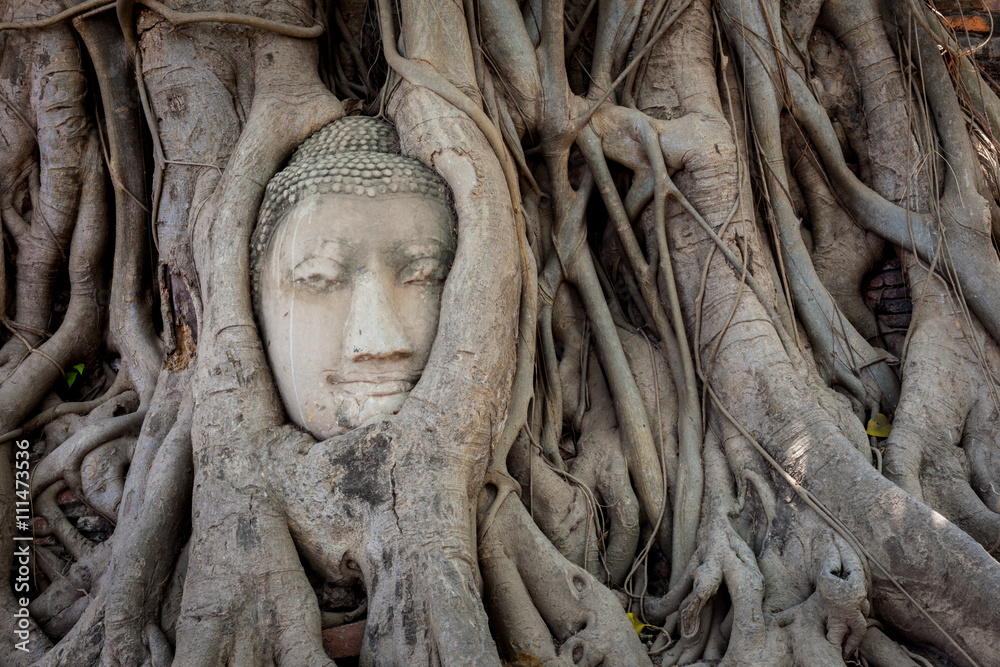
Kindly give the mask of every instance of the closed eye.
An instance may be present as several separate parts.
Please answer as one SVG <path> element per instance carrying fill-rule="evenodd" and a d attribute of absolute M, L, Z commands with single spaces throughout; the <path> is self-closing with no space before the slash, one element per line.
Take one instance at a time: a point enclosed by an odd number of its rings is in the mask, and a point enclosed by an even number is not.
<path fill-rule="evenodd" d="M 327 291 L 345 285 L 347 281 L 347 272 L 345 267 L 338 262 L 327 257 L 318 257 L 314 256 L 306 259 L 296 265 L 292 272 L 292 280 L 295 285 L 311 291 Z"/>
<path fill-rule="evenodd" d="M 434 285 L 442 283 L 448 274 L 448 267 L 439 260 L 431 257 L 425 257 L 414 260 L 401 270 L 399 274 L 399 282 L 405 285 L 422 286 Z"/>

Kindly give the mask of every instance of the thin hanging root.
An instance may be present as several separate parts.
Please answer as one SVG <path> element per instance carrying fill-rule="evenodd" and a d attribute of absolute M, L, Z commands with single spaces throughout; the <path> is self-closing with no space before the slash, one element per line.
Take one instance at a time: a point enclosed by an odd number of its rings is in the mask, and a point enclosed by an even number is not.
<path fill-rule="evenodd" d="M 568 38 L 566 45 L 566 51 L 568 55 L 572 55 L 579 44 L 580 37 L 593 10 L 597 4 L 597 0 L 589 0 L 577 24 Z"/>
<path fill-rule="evenodd" d="M 21 359 L 22 362 L 29 354 L 37 354 L 50 362 L 61 375 L 66 376 L 66 371 L 58 361 L 41 349 L 32 345 L 29 340 L 22 335 L 18 329 L 17 324 L 4 317 L 0 321 L 7 329 L 11 331 L 16 339 L 22 343 L 26 350 L 25 354 Z M 20 365 L 20 360 L 11 371 L 4 377 L 0 379 L 0 384 L 16 371 Z"/>
<path fill-rule="evenodd" d="M 560 378 L 558 362 L 552 328 L 552 313 L 555 296 L 562 279 L 562 268 L 557 257 L 554 253 L 549 259 L 541 275 L 539 286 L 539 294 L 541 301 L 538 311 L 538 321 L 546 383 L 541 444 L 543 454 L 550 464 L 561 470 L 565 470 L 565 466 L 559 453 L 559 444 L 562 432 L 563 410 L 562 382 Z"/>
<path fill-rule="evenodd" d="M 789 81 L 794 103 L 792 109 L 796 118 L 806 130 L 823 162 L 835 188 L 859 224 L 889 241 L 915 252 L 924 262 L 932 262 L 938 257 L 942 230 L 939 222 L 933 215 L 906 210 L 884 199 L 861 182 L 845 163 L 834 128 L 824 110 L 803 81 L 798 76 L 790 76 Z M 939 259 L 957 278 L 966 294 L 974 296 L 968 300 L 970 309 L 981 321 L 994 340 L 1000 339 L 1000 292 L 993 287 L 1000 281 L 1000 263 L 992 246 L 961 224 L 953 224 L 944 229 L 953 252 L 941 254 Z M 965 197 L 978 196 L 971 190 Z M 953 214 L 963 217 L 957 209 Z M 955 257 L 961 257 L 962 261 L 955 262 Z M 977 221 L 973 227 L 982 226 Z"/>
<path fill-rule="evenodd" d="M 589 406 L 587 377 L 590 354 L 591 338 L 589 323 L 585 322 L 585 331 L 584 340 L 580 350 L 580 361 L 579 370 L 580 378 L 577 402 L 577 408 L 573 417 L 573 428 L 577 433 L 581 430 L 584 414 Z"/>
<path fill-rule="evenodd" d="M 347 25 L 338 3 L 333 8 L 333 15 L 336 26 L 354 62 L 356 70 L 361 75 L 365 96 L 371 96 L 375 90 L 369 75 L 369 66 L 365 62 L 354 36 Z"/>
<path fill-rule="evenodd" d="M 641 138 L 653 171 L 656 195 L 654 199 L 654 226 L 660 264 L 660 274 L 666 286 L 675 335 L 672 340 L 665 338 L 666 345 L 675 344 L 678 348 L 670 357 L 679 357 L 683 373 L 683 385 L 678 387 L 678 396 L 682 398 L 678 419 L 678 464 L 677 487 L 674 493 L 674 510 L 672 563 L 677 564 L 687 563 L 695 551 L 697 530 L 700 523 L 700 511 L 704 481 L 704 474 L 701 463 L 701 449 L 704 436 L 700 417 L 701 413 L 696 374 L 688 342 L 666 235 L 666 198 L 668 194 L 667 181 L 669 177 L 657 134 L 648 123 L 641 130 Z M 671 583 L 675 583 L 680 575 L 680 567 L 674 566 L 671 575 Z M 672 368 L 676 379 L 679 370 Z"/>
<path fill-rule="evenodd" d="M 571 204 L 555 233 L 556 249 L 568 281 L 576 287 L 591 323 L 595 345 L 613 397 L 629 471 L 635 483 L 640 503 L 647 518 L 652 522 L 664 512 L 665 494 L 661 468 L 645 409 L 600 285 L 592 256 L 587 250 L 583 216 L 594 181 L 587 171 L 577 192 L 566 198 Z"/>
<path fill-rule="evenodd" d="M 910 1 L 911 9 L 918 22 L 934 39 L 942 47 L 951 55 L 953 62 L 957 64 L 959 76 L 963 85 L 955 87 L 967 95 L 971 106 L 981 114 L 980 120 L 989 131 L 994 146 L 1000 145 L 1000 100 L 967 52 L 957 42 L 954 34 L 943 25 L 938 14 L 929 8 Z M 925 20 L 920 20 L 921 14 Z"/>
<path fill-rule="evenodd" d="M 0 30 L 30 30 L 48 27 L 87 12 L 113 8 L 115 3 L 108 0 L 86 0 L 52 16 L 34 21 L 24 21 L 0 23 Z"/>

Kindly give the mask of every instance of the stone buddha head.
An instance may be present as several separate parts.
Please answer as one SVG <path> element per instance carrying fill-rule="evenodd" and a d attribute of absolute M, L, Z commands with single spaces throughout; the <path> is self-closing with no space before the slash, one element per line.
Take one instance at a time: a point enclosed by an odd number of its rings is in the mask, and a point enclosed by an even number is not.
<path fill-rule="evenodd" d="M 396 413 L 421 375 L 436 334 L 442 288 L 455 252 L 455 218 L 445 183 L 423 163 L 399 154 L 396 133 L 390 124 L 368 117 L 346 117 L 323 128 L 299 147 L 286 167 L 269 182 L 251 243 L 252 291 L 263 342 L 285 410 L 292 421 L 322 440 L 356 427 L 377 416 Z"/>

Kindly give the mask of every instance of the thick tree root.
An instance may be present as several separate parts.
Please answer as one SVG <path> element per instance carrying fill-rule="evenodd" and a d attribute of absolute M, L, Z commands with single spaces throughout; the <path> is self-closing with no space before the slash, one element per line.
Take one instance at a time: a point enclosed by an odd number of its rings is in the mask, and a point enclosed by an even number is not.
<path fill-rule="evenodd" d="M 651 651 L 668 665 L 846 665 L 855 651 L 871 665 L 925 665 L 908 647 L 958 663 L 1000 667 L 1000 569 L 1000 412 L 996 233 L 1000 212 L 980 174 L 952 78 L 932 39 L 911 31 L 912 2 L 892 0 L 887 14 L 867 0 L 622 2 L 609 0 L 421 2 L 380 0 L 376 22 L 363 0 L 341 0 L 333 10 L 338 36 L 318 73 L 314 7 L 301 0 L 255 5 L 223 0 L 192 14 L 149 0 L 83 4 L 67 13 L 47 0 L 31 0 L 1 25 L 0 216 L 9 245 L 0 255 L 0 315 L 0 530 L 0 565 L 10 565 L 11 442 L 68 407 L 53 408 L 23 423 L 80 358 L 91 368 L 109 317 L 108 348 L 122 355 L 116 389 L 133 389 L 50 428 L 32 492 L 48 544 L 37 555 L 44 590 L 31 604 L 32 653 L 0 647 L 0 662 L 49 666 L 330 665 L 319 631 L 358 612 L 321 613 L 313 586 L 363 586 L 367 595 L 361 664 L 497 664 L 501 656 L 557 665 L 650 665 L 650 657 L 622 608 L 663 627 Z M 444 289 L 438 337 L 421 379 L 400 411 L 321 443 L 284 423 L 247 292 L 247 246 L 265 185 L 302 138 L 359 104 L 395 120 L 404 151 L 436 169 L 450 185 L 459 222 L 459 249 Z M 887 240 L 895 243 L 913 291 L 915 311 L 899 382 L 859 288 Z M 86 114 L 79 44 L 67 26 L 36 17 L 73 17 L 100 87 L 117 226 L 109 310 L 100 269 L 106 238 L 101 146 Z M 112 538 L 97 545 L 71 524 L 55 499 L 66 486 L 117 524 Z M 68 269 L 71 297 L 61 327 L 50 333 L 60 277 Z M 869 441 L 863 424 L 878 409 L 893 420 L 888 440 Z M 1000 101 L 981 92 L 972 102 L 996 129 Z M 0 634 L 13 635 L 11 591 L 0 591 Z M 141 114 L 152 136 L 154 174 L 146 179 Z M 957 77 L 976 78 L 960 53 L 949 54 Z M 342 105 L 323 83 L 368 98 Z M 154 327 L 150 285 L 159 294 L 163 328 Z M 158 265 L 148 267 L 147 220 Z"/>
<path fill-rule="evenodd" d="M 917 306 L 902 371 L 907 392 L 885 444 L 885 475 L 916 498 L 938 510 L 989 550 L 1000 540 L 1000 509 L 993 498 L 1000 476 L 996 463 L 1000 449 L 995 417 L 997 396 L 996 375 L 1000 360 L 996 346 L 975 318 L 961 311 L 959 302 L 940 277 L 928 273 L 909 252 L 902 255 Z"/>
<path fill-rule="evenodd" d="M 497 615 L 498 627 L 508 657 L 522 652 L 534 655 L 545 665 L 649 665 L 645 650 L 627 619 L 617 598 L 584 570 L 566 561 L 543 535 L 517 499 L 509 497 L 496 514 L 481 543 L 480 556 L 491 609 Z"/>

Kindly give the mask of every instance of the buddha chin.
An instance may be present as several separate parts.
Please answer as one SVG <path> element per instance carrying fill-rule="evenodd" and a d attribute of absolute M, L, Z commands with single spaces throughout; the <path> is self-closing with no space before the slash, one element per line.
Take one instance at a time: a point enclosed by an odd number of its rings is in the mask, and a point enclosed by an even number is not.
<path fill-rule="evenodd" d="M 391 381 L 387 382 L 348 382 L 331 385 L 331 406 L 335 413 L 338 430 L 323 435 L 327 437 L 359 426 L 371 419 L 398 412 L 400 408 L 414 386 L 414 382 L 402 381 Z"/>

